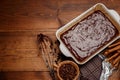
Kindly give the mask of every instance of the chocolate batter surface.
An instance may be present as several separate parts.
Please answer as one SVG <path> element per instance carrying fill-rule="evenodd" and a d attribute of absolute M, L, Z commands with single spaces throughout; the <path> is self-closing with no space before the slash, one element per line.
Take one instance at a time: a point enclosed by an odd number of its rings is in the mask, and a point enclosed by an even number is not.
<path fill-rule="evenodd" d="M 64 43 L 73 55 L 80 61 L 84 60 L 86 58 L 97 51 L 99 48 L 103 46 L 108 42 L 116 35 L 117 31 L 117 30 L 107 17 L 100 11 L 96 11 L 81 21 L 65 32 L 61 35 L 61 38 Z"/>

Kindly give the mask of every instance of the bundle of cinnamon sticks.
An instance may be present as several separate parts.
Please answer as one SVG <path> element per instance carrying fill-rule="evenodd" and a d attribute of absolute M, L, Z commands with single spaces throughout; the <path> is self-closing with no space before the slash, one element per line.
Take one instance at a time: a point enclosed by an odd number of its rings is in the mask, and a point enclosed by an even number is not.
<path fill-rule="evenodd" d="M 108 58 L 105 60 L 111 63 L 113 67 L 118 68 L 118 67 L 120 63 L 120 40 L 118 40 L 118 41 L 112 44 L 108 47 L 104 53 L 104 55 Z"/>

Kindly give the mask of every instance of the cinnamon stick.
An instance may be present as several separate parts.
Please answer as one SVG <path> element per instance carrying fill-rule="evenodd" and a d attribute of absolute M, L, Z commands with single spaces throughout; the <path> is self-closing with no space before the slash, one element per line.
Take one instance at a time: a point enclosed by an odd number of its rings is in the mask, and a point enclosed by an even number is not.
<path fill-rule="evenodd" d="M 109 61 L 117 57 L 118 55 L 119 57 L 119 53 L 115 53 L 115 54 L 108 58 L 107 59 L 106 61 Z"/>
<path fill-rule="evenodd" d="M 107 47 L 109 48 L 116 47 L 114 46 L 120 45 L 120 41 L 115 43 L 114 43 Z"/>
<path fill-rule="evenodd" d="M 103 54 L 108 55 L 111 53 L 120 49 L 120 45 L 117 46 L 116 46 L 113 48 L 109 49 Z"/>
<path fill-rule="evenodd" d="M 113 65 L 116 65 L 114 64 L 119 63 L 120 59 L 120 56 L 119 56 L 113 61 Z"/>

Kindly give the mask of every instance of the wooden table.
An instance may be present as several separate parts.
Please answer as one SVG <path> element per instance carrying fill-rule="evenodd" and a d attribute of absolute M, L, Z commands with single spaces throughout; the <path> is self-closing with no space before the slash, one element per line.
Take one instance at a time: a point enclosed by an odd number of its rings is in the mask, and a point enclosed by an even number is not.
<path fill-rule="evenodd" d="M 120 0 L 59 0 L 10 0 L 1 0 L 0 3 L 0 80 L 51 80 L 49 73 L 49 70 L 47 69 L 45 64 L 42 58 L 42 56 L 38 56 L 39 52 L 39 50 L 37 46 L 37 35 L 41 33 L 42 33 L 49 36 L 54 40 L 56 40 L 55 33 L 57 29 L 65 24 L 86 10 L 91 7 L 95 4 L 99 2 L 104 3 L 108 8 L 116 10 L 120 15 Z"/>

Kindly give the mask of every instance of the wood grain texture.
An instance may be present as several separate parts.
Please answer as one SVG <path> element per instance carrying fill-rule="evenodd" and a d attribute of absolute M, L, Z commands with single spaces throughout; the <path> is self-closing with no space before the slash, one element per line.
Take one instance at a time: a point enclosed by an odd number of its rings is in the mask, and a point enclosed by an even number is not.
<path fill-rule="evenodd" d="M 58 7 L 59 11 L 59 15 L 58 16 L 62 24 L 63 25 L 67 23 L 82 13 L 97 3 L 104 3 L 102 4 L 106 5 L 106 7 L 110 8 L 108 9 L 113 9 L 117 11 L 119 14 L 120 12 L 120 7 L 118 3 L 120 3 L 120 1 L 118 0 L 106 0 L 108 1 L 104 0 L 74 0 L 68 1 L 70 0 L 63 0 L 59 2 L 59 9 Z"/>
<path fill-rule="evenodd" d="M 50 77 L 47 71 L 48 71 L 42 58 L 40 54 L 38 57 L 39 51 L 37 45 L 37 34 L 42 33 L 46 35 L 47 35 L 54 40 L 56 40 L 55 33 L 57 29 L 64 25 L 71 20 L 76 17 L 83 12 L 97 3 L 100 2 L 104 3 L 108 8 L 116 10 L 120 15 L 120 1 L 118 0 L 59 0 L 32 0 L 2 0 L 0 3 L 0 71 L 7 71 L 5 72 L 0 72 L 0 80 L 39 80 L 48 80 L 51 78 Z M 9 71 L 41 71 L 39 72 L 7 72 Z"/>
<path fill-rule="evenodd" d="M 50 77 L 49 73 L 48 72 L 44 72 L 38 71 L 40 72 L 0 72 L 0 80 L 52 80 Z"/>
<path fill-rule="evenodd" d="M 40 53 L 39 52 L 37 48 L 37 39 L 36 41 L 37 34 L 42 33 L 48 35 L 54 35 L 54 32 L 57 30 L 54 28 L 59 26 L 58 22 L 56 18 L 56 11 L 57 5 L 55 0 L 53 1 L 49 1 L 45 0 L 44 2 L 41 0 L 36 1 L 32 0 L 28 0 L 24 1 L 23 0 L 19 1 L 13 0 L 5 0 L 0 3 L 2 8 L 0 8 L 0 30 L 0 64 L 1 62 L 0 70 L 3 71 L 36 71 L 47 70 L 45 64 L 44 64 L 41 56 L 36 56 Z M 44 65 L 40 67 L 39 66 L 39 65 Z M 22 66 L 23 65 L 25 66 Z"/>
<path fill-rule="evenodd" d="M 22 0 L 18 1 L 14 0 L 5 0 L 0 3 L 1 4 L 0 7 L 1 7 L 0 10 L 0 23 L 1 25 L 0 30 L 35 30 L 54 28 L 58 27 L 58 22 L 56 18 L 57 4 L 58 3 L 54 0 L 55 1 L 49 0 L 51 1 L 47 0 L 43 0 L 45 1 L 39 0 L 36 1 L 32 0 L 25 0 L 27 1 Z"/>

